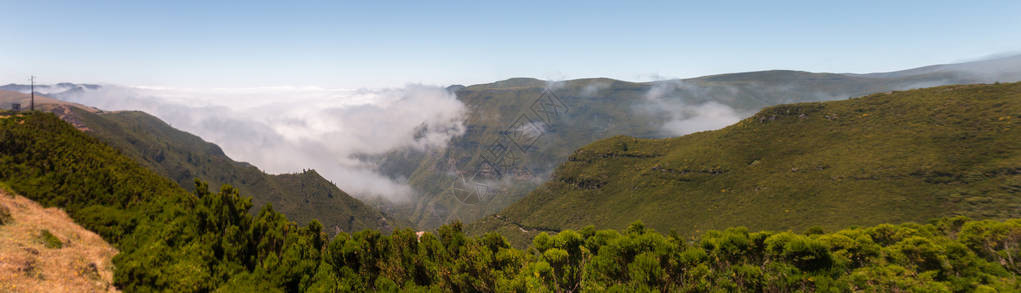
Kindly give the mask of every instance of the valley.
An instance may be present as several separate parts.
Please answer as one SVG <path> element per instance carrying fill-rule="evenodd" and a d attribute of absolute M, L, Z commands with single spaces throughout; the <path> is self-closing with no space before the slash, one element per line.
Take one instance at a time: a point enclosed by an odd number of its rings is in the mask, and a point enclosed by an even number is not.
<path fill-rule="evenodd" d="M 472 110 L 466 119 L 467 133 L 453 139 L 445 150 L 433 152 L 398 151 L 378 159 L 380 172 L 394 178 L 405 178 L 419 194 L 411 204 L 389 204 L 382 200 L 373 204 L 399 217 L 407 218 L 420 229 L 429 229 L 453 220 L 469 223 L 510 206 L 550 178 L 553 171 L 577 149 L 598 140 L 620 135 L 642 138 L 664 138 L 724 127 L 750 116 L 765 107 L 783 104 L 847 99 L 877 93 L 941 85 L 1021 81 L 1021 56 L 1011 56 L 987 61 L 942 65 L 885 73 L 863 74 L 815 73 L 779 70 L 715 75 L 696 78 L 637 83 L 606 79 L 585 79 L 561 81 L 545 81 L 524 78 L 512 79 L 486 84 L 450 88 Z M 532 109 L 544 102 L 554 116 L 546 117 Z M 469 197 L 457 193 L 482 188 L 481 196 Z M 534 123 L 528 136 L 519 131 Z"/>
<path fill-rule="evenodd" d="M 1021 1 L 594 1 L 46 1 L 5 1 L 0 19 L 0 270 L 0 293 L 71 292 L 451 292 L 455 293 L 696 292 L 1021 292 L 1021 16 Z"/>

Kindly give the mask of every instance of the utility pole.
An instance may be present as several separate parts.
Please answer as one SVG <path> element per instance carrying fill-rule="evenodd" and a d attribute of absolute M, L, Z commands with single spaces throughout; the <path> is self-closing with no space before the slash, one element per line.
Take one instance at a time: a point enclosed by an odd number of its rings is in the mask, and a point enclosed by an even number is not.
<path fill-rule="evenodd" d="M 30 76 L 30 97 L 31 95 L 30 104 L 30 111 L 34 111 L 34 76 Z"/>

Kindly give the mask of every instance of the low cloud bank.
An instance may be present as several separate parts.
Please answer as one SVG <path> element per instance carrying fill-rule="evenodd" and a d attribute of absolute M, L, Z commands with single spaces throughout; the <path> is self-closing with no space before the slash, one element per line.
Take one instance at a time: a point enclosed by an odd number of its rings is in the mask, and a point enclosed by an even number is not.
<path fill-rule="evenodd" d="M 296 172 L 305 169 L 314 169 L 349 193 L 368 197 L 381 196 L 395 202 L 407 200 L 413 191 L 406 184 L 378 173 L 374 164 L 357 158 L 405 149 L 430 150 L 445 148 L 450 139 L 465 132 L 463 122 L 467 109 L 453 94 L 440 87 L 410 85 L 402 88 L 369 90 L 328 89 L 312 87 L 279 87 L 216 89 L 200 89 L 114 86 L 105 85 L 100 88 L 61 94 L 59 98 L 108 110 L 141 110 L 156 116 L 177 128 L 197 135 L 220 146 L 233 159 L 252 163 L 270 173 Z"/>
<path fill-rule="evenodd" d="M 645 95 L 644 99 L 634 106 L 635 111 L 645 114 L 660 117 L 662 122 L 659 131 L 668 136 L 679 136 L 701 131 L 720 129 L 739 121 L 748 114 L 741 113 L 729 106 L 708 98 L 721 95 L 718 91 L 728 89 L 713 89 L 714 93 L 709 93 L 707 89 L 681 80 L 657 81 Z M 731 96 L 736 96 L 738 91 L 732 90 Z"/>

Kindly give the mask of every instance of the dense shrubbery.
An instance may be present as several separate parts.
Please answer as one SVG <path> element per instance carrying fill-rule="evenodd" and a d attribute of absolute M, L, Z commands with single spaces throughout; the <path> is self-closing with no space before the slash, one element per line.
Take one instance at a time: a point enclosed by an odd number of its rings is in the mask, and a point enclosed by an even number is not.
<path fill-rule="evenodd" d="M 941 220 L 926 224 L 883 225 L 825 233 L 815 228 L 804 234 L 785 232 L 751 232 L 743 228 L 707 232 L 694 239 L 662 234 L 635 223 L 622 232 L 589 228 L 536 236 L 527 250 L 512 248 L 504 237 L 494 233 L 468 238 L 458 222 L 418 236 L 413 230 L 397 230 L 389 236 L 370 230 L 328 238 L 318 221 L 300 227 L 266 205 L 256 216 L 248 213 L 252 201 L 228 185 L 213 194 L 201 181 L 192 195 L 46 113 L 0 119 L 0 181 L 36 201 L 65 208 L 78 222 L 116 244 L 122 253 L 115 257 L 115 283 L 126 291 L 391 291 L 395 290 L 475 292 L 480 291 L 704 291 L 716 290 L 783 291 L 809 290 L 828 291 L 868 290 L 873 291 L 944 291 L 1019 290 L 1021 221 L 971 221 L 962 217 Z"/>

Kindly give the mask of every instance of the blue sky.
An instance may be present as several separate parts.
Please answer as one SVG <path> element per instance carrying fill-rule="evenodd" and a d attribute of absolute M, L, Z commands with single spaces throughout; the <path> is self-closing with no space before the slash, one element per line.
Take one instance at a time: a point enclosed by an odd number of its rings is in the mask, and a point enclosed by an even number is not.
<path fill-rule="evenodd" d="M 0 83 L 24 82 L 29 74 L 39 75 L 42 82 L 72 81 L 180 87 L 315 86 L 349 88 L 395 86 L 411 83 L 442 85 L 483 83 L 518 76 L 554 79 L 609 77 L 631 81 L 771 69 L 793 69 L 823 72 L 874 72 L 977 59 L 991 54 L 1021 51 L 1021 1 L 971 1 L 956 3 L 937 1 L 783 1 L 737 2 L 732 1 L 660 2 L 603 1 L 497 2 L 367 1 L 213 3 L 202 1 L 134 1 L 130 2 L 42 1 L 3 1 L 0 22 Z"/>

